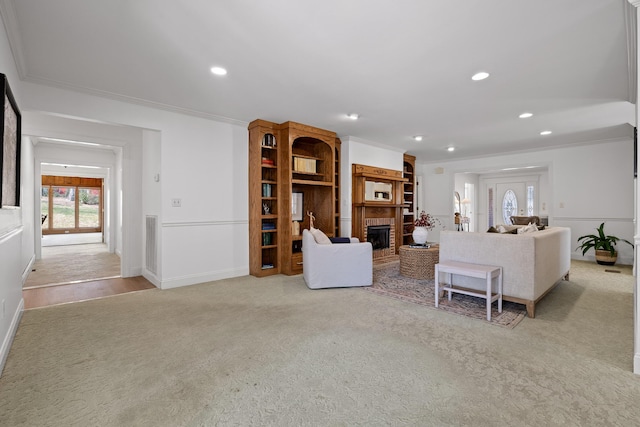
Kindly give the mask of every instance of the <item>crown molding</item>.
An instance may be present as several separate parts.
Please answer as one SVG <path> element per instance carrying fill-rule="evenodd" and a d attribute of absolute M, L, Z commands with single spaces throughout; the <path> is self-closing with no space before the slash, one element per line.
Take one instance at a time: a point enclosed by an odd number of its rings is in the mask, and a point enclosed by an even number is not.
<path fill-rule="evenodd" d="M 21 80 L 24 80 L 26 73 L 26 65 L 24 57 L 22 54 L 23 51 L 21 38 L 18 28 L 18 22 L 14 6 L 12 0 L 0 0 L 0 13 L 5 29 L 11 52 L 15 62 L 18 75 Z"/>
<path fill-rule="evenodd" d="M 27 75 L 23 80 L 26 82 L 66 90 L 72 91 L 89 95 L 142 106 L 189 116 L 246 127 L 248 126 L 249 122 L 245 121 L 196 110 L 189 109 L 135 97 L 120 94 L 112 92 L 95 89 L 70 84 L 56 80 L 32 77 Z"/>
<path fill-rule="evenodd" d="M 640 0 L 628 0 L 629 4 L 637 8 L 640 8 Z"/>

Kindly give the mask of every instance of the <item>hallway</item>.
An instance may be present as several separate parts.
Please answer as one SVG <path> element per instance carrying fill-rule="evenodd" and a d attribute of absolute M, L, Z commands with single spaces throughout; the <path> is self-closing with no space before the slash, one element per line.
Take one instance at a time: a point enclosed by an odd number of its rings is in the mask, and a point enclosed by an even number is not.
<path fill-rule="evenodd" d="M 118 255 L 109 252 L 107 246 L 101 242 L 101 233 L 80 234 L 44 236 L 42 244 L 42 259 L 36 261 L 24 284 L 23 295 L 26 309 L 34 308 L 98 298 L 136 291 L 155 288 L 152 284 L 142 277 L 121 278 L 120 259 Z"/>

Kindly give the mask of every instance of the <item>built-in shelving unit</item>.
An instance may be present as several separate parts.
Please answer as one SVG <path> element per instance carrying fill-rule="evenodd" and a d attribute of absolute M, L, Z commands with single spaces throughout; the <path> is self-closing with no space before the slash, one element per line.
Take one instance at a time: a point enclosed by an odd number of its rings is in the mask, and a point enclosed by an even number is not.
<path fill-rule="evenodd" d="M 334 171 L 335 175 L 334 180 L 335 206 L 335 218 L 334 235 L 339 237 L 340 233 L 340 211 L 341 213 L 340 205 L 341 201 L 340 196 L 340 178 L 341 180 L 340 160 L 341 140 L 337 137 L 335 141 Z"/>
<path fill-rule="evenodd" d="M 416 216 L 415 195 L 415 156 L 404 154 L 403 161 L 403 177 L 408 180 L 403 183 L 403 198 L 404 202 L 403 211 L 403 230 L 402 241 L 404 245 L 413 244 L 412 232 L 414 227 L 414 220 Z"/>
<path fill-rule="evenodd" d="M 279 131 L 272 123 L 258 120 L 251 123 L 249 127 L 249 197 L 250 273 L 255 276 L 263 276 L 280 273 L 281 268 L 280 263 L 279 226 L 278 219 L 281 208 L 279 197 Z"/>
<path fill-rule="evenodd" d="M 310 227 L 310 219 L 307 213 L 312 212 L 315 218 L 314 226 L 329 236 L 335 236 L 338 219 L 337 209 L 339 205 L 339 182 L 336 168 L 339 164 L 336 133 L 293 122 L 279 124 L 257 120 L 249 125 L 249 149 L 250 212 L 249 219 L 250 275 L 261 276 L 275 272 L 291 275 L 302 273 L 301 232 Z M 263 146 L 263 136 L 271 133 L 277 142 L 275 146 Z M 263 229 L 265 222 L 276 222 L 275 231 Z M 270 212 L 266 213 L 264 207 L 258 209 L 256 199 L 270 207 Z M 263 193 L 263 184 L 272 185 L 270 194 Z M 262 165 L 263 158 L 274 159 L 273 164 Z M 264 234 L 271 234 L 271 240 L 264 240 Z M 260 156 L 260 166 L 256 165 L 256 156 Z M 294 201 L 297 211 L 293 211 Z"/>

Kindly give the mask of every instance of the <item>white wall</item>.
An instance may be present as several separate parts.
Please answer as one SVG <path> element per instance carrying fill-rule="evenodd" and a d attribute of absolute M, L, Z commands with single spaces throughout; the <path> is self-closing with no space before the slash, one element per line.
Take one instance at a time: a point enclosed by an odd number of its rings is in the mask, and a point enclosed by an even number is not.
<path fill-rule="evenodd" d="M 22 276 L 28 265 L 30 257 L 23 247 L 23 241 L 28 240 L 28 236 L 24 236 L 23 219 L 25 212 L 23 207 L 15 209 L 0 209 L 0 374 L 6 360 L 11 343 L 21 316 L 23 304 L 22 295 Z M 6 75 L 11 89 L 19 109 L 22 109 L 22 90 L 17 71 L 6 36 L 4 25 L 0 19 L 0 61 L 1 67 L 0 72 Z M 28 154 L 21 157 L 21 167 L 29 168 Z M 24 190 L 28 191 L 29 183 L 21 182 L 21 198 L 24 198 Z M 22 141 L 27 146 L 28 142 Z"/>
<path fill-rule="evenodd" d="M 542 197 L 549 214 L 549 225 L 571 227 L 573 243 L 581 235 L 592 233 L 601 222 L 606 222 L 605 231 L 633 242 L 634 227 L 633 139 L 627 139 L 540 151 L 439 163 L 420 163 L 416 166 L 424 181 L 422 188 L 426 209 L 439 217 L 449 215 L 456 174 L 468 171 L 495 170 L 507 167 L 548 166 L 549 183 L 541 182 L 541 186 L 548 187 L 550 192 Z M 618 245 L 620 264 L 633 264 L 633 249 L 627 245 Z M 571 256 L 576 259 L 584 259 L 580 253 L 574 251 Z M 594 254 L 588 254 L 586 259 L 594 259 Z"/>
<path fill-rule="evenodd" d="M 222 278 L 248 274 L 248 169 L 248 148 L 246 123 L 231 123 L 209 120 L 33 84 L 25 84 L 25 108 L 36 111 L 44 111 L 64 116 L 151 130 L 159 135 L 155 142 L 160 144 L 159 152 L 152 153 L 146 146 L 144 153 L 156 160 L 142 162 L 143 142 L 125 145 L 122 158 L 123 182 L 123 227 L 131 227 L 123 232 L 124 236 L 135 235 L 122 251 L 131 254 L 129 270 L 142 272 L 144 215 L 148 212 L 160 212 L 161 220 L 159 238 L 161 242 L 160 275 L 154 282 L 163 288 L 187 285 Z M 148 190 L 152 184 L 161 196 L 143 197 L 143 187 Z M 173 198 L 181 199 L 181 208 L 170 207 Z M 150 182 L 158 172 L 160 180 L 156 185 Z M 141 204 L 139 208 L 134 205 L 135 200 Z M 151 206 L 142 206 L 142 200 Z"/>

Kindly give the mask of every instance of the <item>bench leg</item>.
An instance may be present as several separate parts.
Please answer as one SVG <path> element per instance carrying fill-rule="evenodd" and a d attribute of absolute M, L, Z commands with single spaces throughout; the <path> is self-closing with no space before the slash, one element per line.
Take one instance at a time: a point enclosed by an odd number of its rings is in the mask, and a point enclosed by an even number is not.
<path fill-rule="evenodd" d="M 486 296 L 486 300 L 487 320 L 490 321 L 491 319 L 491 310 L 492 304 L 491 299 L 492 295 L 492 279 L 491 274 L 487 274 L 486 282 L 487 282 Z"/>
<path fill-rule="evenodd" d="M 438 308 L 439 302 L 440 293 L 439 286 L 439 271 L 437 263 L 435 266 L 435 307 Z"/>

